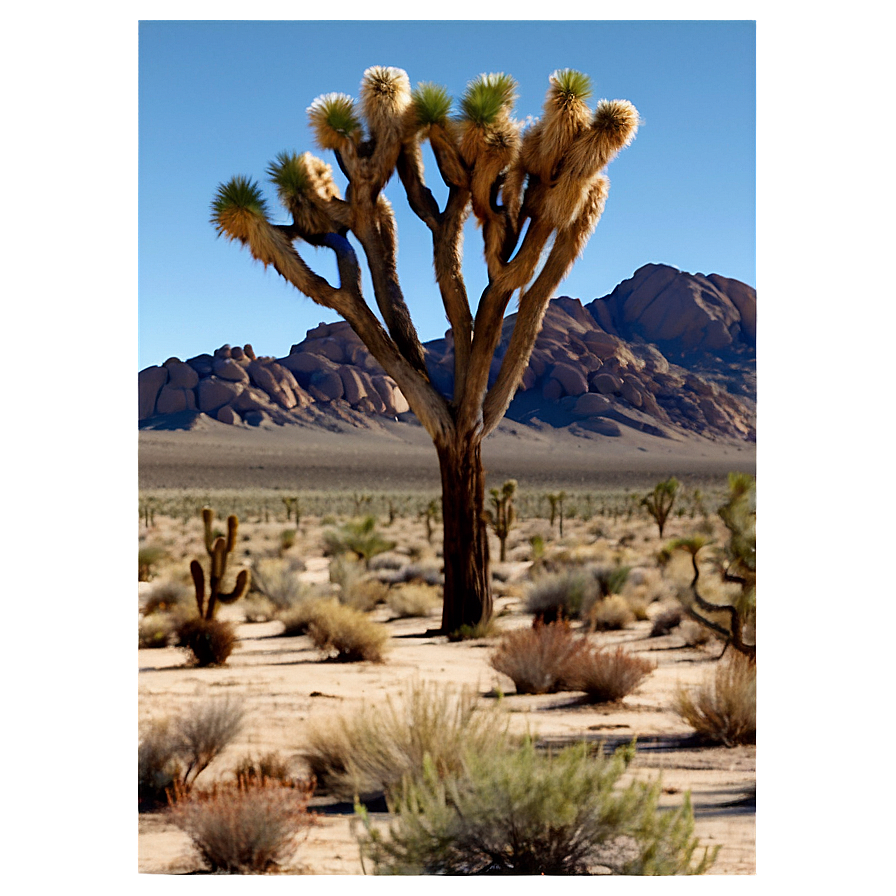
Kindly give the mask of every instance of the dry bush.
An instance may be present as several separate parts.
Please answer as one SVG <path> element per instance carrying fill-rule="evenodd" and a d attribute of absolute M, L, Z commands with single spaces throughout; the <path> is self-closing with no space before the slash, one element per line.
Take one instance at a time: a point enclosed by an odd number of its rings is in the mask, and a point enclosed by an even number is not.
<path fill-rule="evenodd" d="M 369 611 L 379 604 L 387 602 L 389 589 L 387 585 L 374 578 L 365 577 L 354 580 L 341 588 L 338 596 L 339 602 L 358 611 L 365 612 Z"/>
<path fill-rule="evenodd" d="M 493 616 L 474 625 L 463 624 L 457 629 L 448 633 L 447 638 L 449 642 L 455 643 L 465 641 L 490 639 L 499 635 L 501 630 L 494 616 Z"/>
<path fill-rule="evenodd" d="M 590 702 L 599 703 L 616 701 L 632 692 L 655 667 L 650 661 L 629 654 L 621 646 L 613 650 L 589 645 L 588 649 L 576 654 L 568 664 L 565 673 L 565 690 L 584 691 Z"/>
<path fill-rule="evenodd" d="M 709 629 L 692 619 L 683 619 L 679 626 L 679 633 L 683 640 L 685 645 L 691 647 L 697 647 L 706 645 L 715 640 L 716 635 Z"/>
<path fill-rule="evenodd" d="M 529 589 L 526 598 L 526 610 L 534 615 L 536 620 L 549 623 L 562 619 L 579 618 L 580 614 L 595 600 L 598 590 L 596 580 L 584 570 L 575 569 L 547 575 L 537 580 Z"/>
<path fill-rule="evenodd" d="M 174 580 L 156 582 L 141 601 L 141 612 L 145 617 L 161 612 L 185 613 L 186 609 L 193 605 L 194 598 L 189 588 L 182 583 Z"/>
<path fill-rule="evenodd" d="M 530 628 L 516 630 L 503 635 L 490 660 L 491 667 L 512 679 L 518 694 L 536 694 L 553 693 L 562 688 L 566 668 L 578 653 L 587 648 L 587 643 L 582 637 L 574 635 L 566 623 L 559 622 L 546 625 L 536 625 Z"/>
<path fill-rule="evenodd" d="M 422 584 L 407 584 L 389 590 L 386 601 L 390 610 L 399 618 L 427 617 L 441 606 L 441 594 L 439 588 Z"/>
<path fill-rule="evenodd" d="M 588 612 L 588 622 L 592 631 L 601 631 L 620 630 L 625 628 L 635 620 L 635 615 L 626 599 L 618 594 L 614 594 L 604 599 L 597 601 Z"/>
<path fill-rule="evenodd" d="M 335 795 L 344 797 L 388 791 L 406 775 L 419 773 L 427 754 L 442 775 L 459 768 L 467 750 L 477 753 L 501 750 L 508 742 L 508 716 L 495 706 L 480 710 L 476 693 L 435 684 L 417 682 L 407 687 L 397 702 L 389 698 L 384 705 L 365 705 L 356 713 L 312 723 L 307 730 L 307 741 L 300 753 L 318 780 Z"/>
<path fill-rule="evenodd" d="M 245 717 L 245 710 L 241 701 L 228 698 L 196 705 L 179 717 L 159 720 L 147 726 L 139 743 L 138 752 L 138 802 L 140 811 L 150 810 L 165 803 L 173 787 L 187 793 L 198 776 L 226 747 L 239 733 Z"/>
<path fill-rule="evenodd" d="M 690 690 L 680 688 L 674 699 L 673 708 L 696 732 L 710 741 L 728 746 L 745 743 L 755 743 L 756 733 L 756 666 L 750 659 L 739 653 L 735 653 L 718 663 L 711 677 L 698 687 Z"/>
<path fill-rule="evenodd" d="M 237 641 L 235 629 L 232 623 L 216 619 L 205 619 L 201 617 L 194 617 L 179 624 L 177 628 L 177 644 L 190 652 L 196 665 L 203 667 L 223 665 L 232 653 Z"/>
<path fill-rule="evenodd" d="M 272 751 L 256 757 L 247 754 L 237 761 L 233 770 L 236 781 L 245 784 L 264 782 L 274 782 L 291 786 L 295 783 L 289 769 L 288 765 L 276 751 Z"/>
<path fill-rule="evenodd" d="M 314 788 L 309 784 L 302 790 L 269 782 L 222 785 L 205 794 L 195 794 L 174 804 L 169 811 L 170 821 L 187 833 L 210 871 L 231 874 L 259 874 L 272 871 L 292 857 L 297 849 L 299 838 L 314 820 L 306 810 Z"/>
<path fill-rule="evenodd" d="M 138 645 L 141 649 L 166 647 L 174 640 L 180 621 L 171 614 L 162 612 L 155 612 L 140 619 L 138 629 Z"/>
<path fill-rule="evenodd" d="M 298 579 L 296 565 L 280 560 L 265 559 L 254 564 L 252 568 L 252 588 L 268 600 L 279 610 L 284 610 L 296 605 L 307 597 L 308 587 Z"/>
<path fill-rule="evenodd" d="M 322 602 L 308 625 L 308 634 L 315 646 L 329 658 L 344 662 L 369 661 L 382 663 L 389 634 L 385 626 L 369 619 L 364 613 L 334 601 Z"/>
<path fill-rule="evenodd" d="M 654 620 L 649 637 L 660 637 L 669 634 L 672 630 L 681 624 L 683 616 L 682 611 L 680 607 L 674 606 L 662 611 Z"/>
<path fill-rule="evenodd" d="M 645 621 L 649 619 L 649 615 L 648 608 L 651 601 L 646 593 L 646 589 L 639 588 L 631 593 L 624 594 L 624 597 L 636 621 Z"/>

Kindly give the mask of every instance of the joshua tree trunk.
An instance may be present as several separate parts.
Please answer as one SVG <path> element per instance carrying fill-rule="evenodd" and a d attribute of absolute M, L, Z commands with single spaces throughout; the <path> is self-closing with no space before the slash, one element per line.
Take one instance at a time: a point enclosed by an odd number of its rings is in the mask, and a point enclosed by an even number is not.
<path fill-rule="evenodd" d="M 474 626 L 489 619 L 492 613 L 492 598 L 490 586 L 489 551 L 484 504 L 485 486 L 480 440 L 455 437 L 452 441 L 437 447 L 441 472 L 444 537 L 444 571 L 445 577 L 442 631 L 448 634 L 457 631 L 462 625 Z"/>
<path fill-rule="evenodd" d="M 334 151 L 338 167 L 348 182 L 343 198 L 330 166 L 310 154 L 281 153 L 267 170 L 292 223 L 273 224 L 258 184 L 240 176 L 220 186 L 212 206 L 212 221 L 219 233 L 247 245 L 254 258 L 273 268 L 307 297 L 341 314 L 396 385 L 434 442 L 439 457 L 443 490 L 445 593 L 442 629 L 447 633 L 489 619 L 491 611 L 481 443 L 502 419 L 522 379 L 551 296 L 586 244 L 603 211 L 609 185 L 603 169 L 633 139 L 638 125 L 638 112 L 626 100 L 601 100 L 593 111 L 587 104 L 592 88 L 586 75 L 567 69 L 552 74 L 542 117 L 525 129 L 511 117 L 517 85 L 508 75 L 482 75 L 470 82 L 455 115 L 445 88 L 423 83 L 412 91 L 405 71 L 377 65 L 364 72 L 359 103 L 343 93 L 320 96 L 307 110 L 319 147 Z M 382 191 L 396 172 L 412 212 L 431 230 L 435 276 L 455 347 L 454 395 L 446 398 L 430 381 L 424 354 L 398 282 L 395 216 Z M 462 267 L 463 226 L 471 210 L 481 226 L 488 280 L 474 313 L 465 290 Z M 312 271 L 296 249 L 298 241 L 334 252 L 339 282 L 337 286 Z M 442 209 L 425 183 L 421 146 L 428 139 L 448 195 Z M 488 381 L 507 306 L 515 294 L 518 301 L 517 319 L 494 383 Z M 350 236 L 360 245 L 369 268 L 378 317 L 363 295 L 360 259 Z"/>

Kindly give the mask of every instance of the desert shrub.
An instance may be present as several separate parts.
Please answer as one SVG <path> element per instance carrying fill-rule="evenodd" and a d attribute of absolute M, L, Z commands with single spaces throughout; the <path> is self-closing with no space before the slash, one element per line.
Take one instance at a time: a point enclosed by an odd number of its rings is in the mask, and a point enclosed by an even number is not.
<path fill-rule="evenodd" d="M 251 594 L 242 601 L 242 608 L 244 616 L 246 622 L 256 623 L 261 622 L 268 622 L 277 617 L 278 611 L 276 607 L 270 600 L 259 594 Z"/>
<path fill-rule="evenodd" d="M 282 561 L 268 561 L 255 564 L 252 569 L 252 588 L 268 600 L 279 610 L 287 609 L 297 604 L 308 595 L 308 587 L 300 581 L 293 566 Z"/>
<path fill-rule="evenodd" d="M 284 628 L 280 636 L 289 637 L 307 634 L 311 622 L 320 614 L 326 612 L 329 607 L 337 605 L 337 600 L 330 598 L 308 596 L 307 598 L 277 613 L 276 618 L 283 623 Z"/>
<path fill-rule="evenodd" d="M 591 702 L 599 703 L 616 701 L 632 692 L 655 667 L 650 661 L 629 654 L 621 646 L 613 650 L 589 645 L 588 649 L 577 653 L 566 666 L 564 677 L 566 690 L 583 691 Z"/>
<path fill-rule="evenodd" d="M 141 612 L 145 617 L 161 612 L 174 612 L 183 613 L 191 605 L 192 595 L 189 589 L 182 583 L 172 580 L 156 582 L 141 601 Z"/>
<path fill-rule="evenodd" d="M 682 622 L 682 611 L 680 607 L 672 607 L 662 611 L 654 620 L 649 637 L 660 637 L 668 634 Z"/>
<path fill-rule="evenodd" d="M 716 639 L 717 635 L 708 628 L 692 619 L 684 619 L 679 626 L 679 633 L 683 640 L 685 645 L 691 647 L 700 647 L 708 644 Z"/>
<path fill-rule="evenodd" d="M 454 643 L 471 640 L 482 640 L 492 638 L 496 636 L 501 632 L 494 616 L 484 620 L 482 620 L 474 625 L 464 624 L 453 631 L 448 633 L 447 637 L 448 641 Z"/>
<path fill-rule="evenodd" d="M 593 631 L 623 630 L 634 621 L 635 615 L 626 599 L 617 593 L 594 603 L 588 612 L 588 619 L 589 625 Z"/>
<path fill-rule="evenodd" d="M 557 622 L 513 631 L 503 635 L 497 647 L 490 658 L 491 667 L 512 679 L 518 694 L 537 694 L 552 693 L 561 689 L 567 665 L 577 653 L 586 648 L 586 642 L 582 637 L 574 635 L 566 622 Z"/>
<path fill-rule="evenodd" d="M 589 606 L 597 596 L 597 585 L 595 579 L 584 570 L 568 570 L 563 572 L 546 575 L 537 580 L 528 590 L 526 598 L 526 610 L 535 615 L 536 620 L 549 623 L 562 619 L 571 619 L 578 618 L 585 607 Z"/>
<path fill-rule="evenodd" d="M 168 613 L 156 612 L 141 618 L 139 622 L 138 633 L 138 645 L 141 649 L 166 647 L 175 639 L 180 620 Z"/>
<path fill-rule="evenodd" d="M 389 589 L 387 585 L 373 578 L 364 577 L 355 580 L 348 585 L 340 589 L 338 596 L 339 601 L 344 605 L 363 612 L 369 611 L 379 604 L 387 602 Z"/>
<path fill-rule="evenodd" d="M 154 574 L 156 566 L 166 556 L 166 552 L 162 547 L 151 545 L 147 545 L 139 548 L 138 553 L 138 581 L 147 582 L 151 580 Z"/>
<path fill-rule="evenodd" d="M 396 701 L 390 697 L 384 704 L 363 707 L 359 712 L 313 723 L 307 728 L 307 740 L 300 753 L 318 780 L 336 795 L 345 797 L 386 791 L 398 784 L 404 775 L 420 773 L 426 755 L 441 775 L 460 768 L 465 751 L 490 752 L 503 749 L 508 742 L 506 714 L 498 707 L 480 708 L 475 693 L 430 683 L 415 682 L 407 687 Z"/>
<path fill-rule="evenodd" d="M 633 746 L 620 748 L 612 756 L 592 755 L 584 742 L 555 753 L 540 753 L 529 740 L 513 751 L 468 752 L 461 771 L 442 776 L 428 756 L 421 775 L 404 778 L 401 789 L 389 801 L 394 816 L 387 834 L 374 827 L 361 809 L 364 830 L 360 837 L 362 856 L 372 861 L 377 874 L 530 874 L 560 875 L 601 873 L 666 875 L 705 873 L 718 851 L 706 851 L 699 862 L 693 858 L 698 848 L 689 798 L 676 810 L 657 812 L 660 783 L 633 782 L 622 789 L 616 786 L 634 754 Z"/>
<path fill-rule="evenodd" d="M 409 584 L 389 589 L 386 600 L 387 605 L 394 615 L 399 618 L 424 617 L 429 615 L 440 606 L 441 602 L 439 589 L 425 584 Z"/>
<path fill-rule="evenodd" d="M 293 547 L 296 541 L 297 533 L 297 529 L 284 529 L 279 536 L 279 548 L 282 553 Z"/>
<path fill-rule="evenodd" d="M 620 593 L 628 580 L 632 567 L 617 564 L 613 566 L 600 566 L 592 568 L 591 572 L 597 582 L 602 597 Z"/>
<path fill-rule="evenodd" d="M 635 593 L 625 593 L 625 600 L 636 621 L 645 621 L 649 619 L 648 607 L 651 602 L 644 589 L 638 589 Z"/>
<path fill-rule="evenodd" d="M 237 761 L 233 770 L 235 780 L 244 784 L 249 784 L 261 782 L 276 782 L 286 785 L 292 785 L 294 781 L 287 764 L 277 752 L 272 751 L 257 757 L 247 754 Z"/>
<path fill-rule="evenodd" d="M 230 874 L 257 874 L 269 872 L 290 859 L 296 850 L 300 836 L 313 821 L 306 809 L 313 790 L 310 785 L 302 791 L 267 781 L 220 786 L 205 794 L 196 793 L 184 800 L 178 800 L 169 811 L 170 821 L 187 833 L 210 871 Z"/>
<path fill-rule="evenodd" d="M 385 626 L 371 620 L 362 612 L 334 601 L 320 605 L 308 625 L 308 634 L 316 647 L 329 658 L 345 662 L 367 661 L 382 662 L 384 658 L 384 650 L 390 635 Z"/>
<path fill-rule="evenodd" d="M 200 617 L 193 617 L 182 622 L 178 625 L 176 634 L 177 644 L 190 652 L 196 665 L 203 667 L 224 665 L 235 647 L 237 639 L 234 626 L 230 622 Z"/>
<path fill-rule="evenodd" d="M 147 726 L 138 744 L 138 802 L 141 811 L 151 810 L 166 802 L 173 788 L 185 793 L 189 791 L 198 776 L 235 737 L 241 729 L 245 715 L 243 703 L 229 698 L 200 704 L 180 716 L 155 721 Z"/>
<path fill-rule="evenodd" d="M 375 530 L 376 520 L 372 515 L 346 522 L 339 530 L 328 530 L 323 533 L 325 554 L 335 556 L 349 552 L 355 554 L 368 567 L 370 560 L 378 554 L 392 550 L 396 544 L 385 539 Z"/>
<path fill-rule="evenodd" d="M 756 731 L 756 665 L 741 653 L 735 653 L 718 663 L 711 677 L 698 687 L 688 690 L 681 687 L 674 698 L 673 708 L 698 734 L 713 742 L 731 746 L 743 743 L 755 743 Z"/>

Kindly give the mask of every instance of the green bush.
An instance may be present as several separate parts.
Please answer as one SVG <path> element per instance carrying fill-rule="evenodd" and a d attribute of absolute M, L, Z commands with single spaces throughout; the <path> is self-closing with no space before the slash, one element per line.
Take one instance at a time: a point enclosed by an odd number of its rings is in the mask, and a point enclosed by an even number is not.
<path fill-rule="evenodd" d="M 465 751 L 490 752 L 506 748 L 508 717 L 498 707 L 480 708 L 476 694 L 430 683 L 415 682 L 408 687 L 396 702 L 390 698 L 382 705 L 365 706 L 357 713 L 314 723 L 309 726 L 301 755 L 321 784 L 337 796 L 349 797 L 386 791 L 398 784 L 404 775 L 420 773 L 427 754 L 440 774 L 460 768 Z"/>
<path fill-rule="evenodd" d="M 680 688 L 675 697 L 673 705 L 676 712 L 699 734 L 711 742 L 732 746 L 745 743 L 756 743 L 756 697 L 757 691 L 755 663 L 741 653 L 735 653 L 718 663 L 711 677 L 701 685 L 691 690 Z"/>
<path fill-rule="evenodd" d="M 553 754 L 538 752 L 529 740 L 514 751 L 468 751 L 461 769 L 448 775 L 440 774 L 431 757 L 426 757 L 421 774 L 404 777 L 401 787 L 389 801 L 394 816 L 387 833 L 373 826 L 363 809 L 358 809 L 365 826 L 360 838 L 363 859 L 371 860 L 377 874 L 531 874 L 559 875 L 603 873 L 660 875 L 704 873 L 716 856 L 707 850 L 700 861 L 693 861 L 699 844 L 693 836 L 693 816 L 688 797 L 678 810 L 657 812 L 660 783 L 633 782 L 622 789 L 616 786 L 634 754 L 633 746 L 617 750 L 611 758 L 592 754 L 584 743 Z"/>
<path fill-rule="evenodd" d="M 547 575 L 539 579 L 529 588 L 526 598 L 526 610 L 535 616 L 536 620 L 547 624 L 562 619 L 577 619 L 598 596 L 598 586 L 595 578 L 583 570 L 576 569 Z"/>

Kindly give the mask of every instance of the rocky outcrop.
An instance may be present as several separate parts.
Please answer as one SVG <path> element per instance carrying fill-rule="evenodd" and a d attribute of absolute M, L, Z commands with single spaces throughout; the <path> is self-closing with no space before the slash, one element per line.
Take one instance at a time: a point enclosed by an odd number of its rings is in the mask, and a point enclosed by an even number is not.
<path fill-rule="evenodd" d="M 551 301 L 528 366 L 507 415 L 512 421 L 567 426 L 581 434 L 618 437 L 626 427 L 659 436 L 685 431 L 707 436 L 749 440 L 755 439 L 755 374 L 756 292 L 750 286 L 717 275 L 687 274 L 666 265 L 646 265 L 608 295 L 585 306 L 576 298 L 560 297 Z M 410 411 L 398 386 L 372 357 L 346 321 L 317 325 L 284 358 L 257 357 L 251 346 L 226 346 L 184 361 L 174 358 L 139 373 L 139 415 L 145 425 L 157 425 L 160 415 L 181 415 L 194 410 L 222 423 L 253 426 L 295 424 L 368 426 L 378 418 L 397 419 Z M 427 368 L 433 384 L 447 397 L 452 395 L 454 360 L 451 333 L 424 346 Z M 491 371 L 491 383 L 496 378 L 516 318 L 508 316 Z"/>

